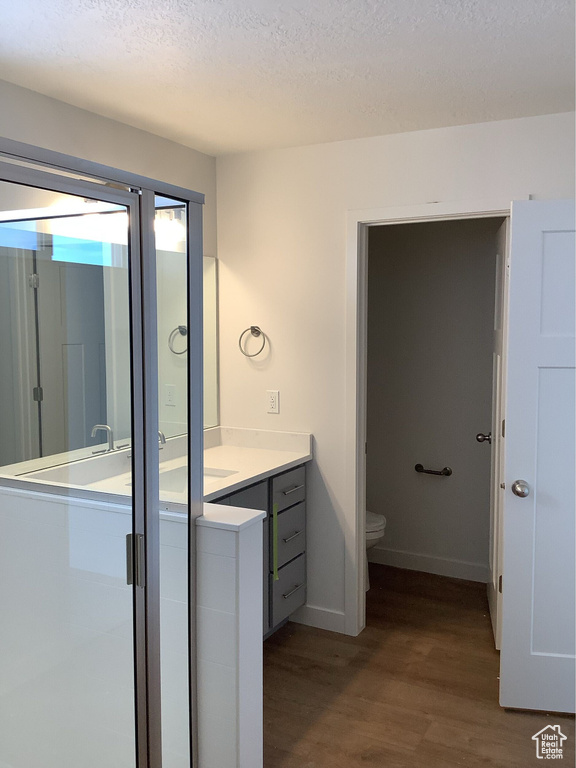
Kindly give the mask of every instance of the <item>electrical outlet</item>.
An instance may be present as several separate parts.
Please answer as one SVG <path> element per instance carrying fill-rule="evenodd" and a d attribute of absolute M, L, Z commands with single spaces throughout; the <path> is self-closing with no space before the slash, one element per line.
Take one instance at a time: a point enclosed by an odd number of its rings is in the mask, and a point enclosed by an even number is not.
<path fill-rule="evenodd" d="M 279 390 L 267 390 L 266 394 L 267 412 L 273 414 L 279 414 Z"/>
<path fill-rule="evenodd" d="M 164 402 L 165 406 L 174 407 L 176 406 L 176 385 L 165 385 L 165 395 Z"/>

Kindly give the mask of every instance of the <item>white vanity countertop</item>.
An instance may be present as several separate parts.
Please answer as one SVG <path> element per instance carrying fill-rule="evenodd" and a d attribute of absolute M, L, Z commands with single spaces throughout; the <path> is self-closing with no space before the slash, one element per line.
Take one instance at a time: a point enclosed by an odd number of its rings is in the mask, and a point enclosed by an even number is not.
<path fill-rule="evenodd" d="M 216 427 L 204 431 L 204 501 L 209 502 L 312 459 L 312 435 L 308 433 L 292 433 L 229 427 Z M 131 496 L 131 483 L 129 449 L 120 450 L 94 456 L 91 449 L 82 449 L 70 453 L 33 460 L 9 467 L 2 467 L 0 474 L 28 481 L 32 490 L 57 493 L 65 489 L 68 495 L 77 490 L 80 497 L 89 497 L 97 491 L 100 499 L 108 495 L 111 502 L 122 503 L 122 499 Z M 168 439 L 160 455 L 160 487 L 161 509 L 181 513 L 186 502 L 186 435 Z M 209 515 L 213 528 L 216 523 L 217 509 L 213 509 Z M 222 526 L 244 524 L 239 519 L 235 524 L 226 516 Z"/>
<path fill-rule="evenodd" d="M 266 517 L 266 512 L 257 510 L 236 508 L 226 505 L 222 505 L 209 503 L 205 503 L 202 517 L 196 518 L 196 525 L 202 527 L 215 528 L 224 530 L 239 531 L 262 520 Z"/>
<path fill-rule="evenodd" d="M 273 475 L 304 463 L 312 459 L 312 436 L 307 433 L 292 433 L 221 427 L 205 431 L 204 467 L 204 500 L 209 501 L 228 494 Z M 230 473 L 225 476 L 217 476 L 218 471 Z"/>

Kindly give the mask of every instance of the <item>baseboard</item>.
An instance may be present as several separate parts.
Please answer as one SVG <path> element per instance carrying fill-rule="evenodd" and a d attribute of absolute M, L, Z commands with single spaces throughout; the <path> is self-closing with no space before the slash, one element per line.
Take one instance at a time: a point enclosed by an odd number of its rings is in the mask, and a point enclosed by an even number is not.
<path fill-rule="evenodd" d="M 290 616 L 290 620 L 295 622 L 314 627 L 340 633 L 345 633 L 345 617 L 344 612 L 334 611 L 310 605 L 304 605 Z"/>
<path fill-rule="evenodd" d="M 374 547 L 368 551 L 368 561 L 404 569 L 420 571 L 455 578 L 485 583 L 489 582 L 489 574 L 488 567 L 481 564 L 403 551 Z"/>

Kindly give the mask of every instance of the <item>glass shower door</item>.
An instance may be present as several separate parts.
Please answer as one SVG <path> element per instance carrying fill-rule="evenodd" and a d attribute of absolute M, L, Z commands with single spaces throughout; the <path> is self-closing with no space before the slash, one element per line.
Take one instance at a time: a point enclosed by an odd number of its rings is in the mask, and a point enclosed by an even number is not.
<path fill-rule="evenodd" d="M 2 361 L 0 371 L 0 545 L 0 768 L 132 768 L 137 765 L 137 729 L 147 722 L 136 714 L 138 692 L 134 675 L 142 665 L 142 645 L 134 628 L 143 617 L 141 560 L 144 530 L 140 484 L 133 480 L 133 468 L 142 473 L 142 455 L 132 446 L 140 372 L 133 369 L 134 316 L 131 287 L 135 266 L 131 242 L 137 230 L 136 195 L 103 189 L 95 198 L 95 185 L 85 184 L 87 194 L 70 194 L 0 181 L 0 327 Z"/>

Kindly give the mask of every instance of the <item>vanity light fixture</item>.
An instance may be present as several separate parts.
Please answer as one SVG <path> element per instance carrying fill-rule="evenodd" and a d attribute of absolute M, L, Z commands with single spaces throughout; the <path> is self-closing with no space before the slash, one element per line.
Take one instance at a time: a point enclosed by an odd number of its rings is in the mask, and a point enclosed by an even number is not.
<path fill-rule="evenodd" d="M 157 210 L 155 218 L 154 226 L 156 241 L 156 246 L 158 250 L 177 252 L 183 252 L 186 239 L 186 228 L 181 219 L 182 211 L 178 209 L 170 209 L 166 210 Z"/>

